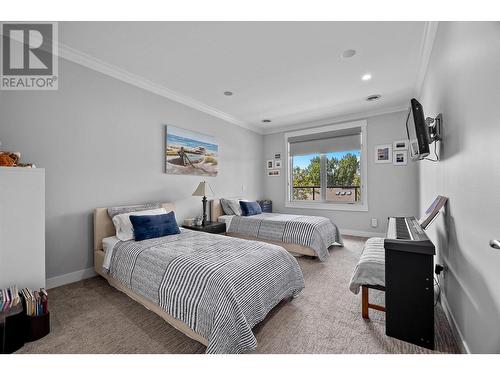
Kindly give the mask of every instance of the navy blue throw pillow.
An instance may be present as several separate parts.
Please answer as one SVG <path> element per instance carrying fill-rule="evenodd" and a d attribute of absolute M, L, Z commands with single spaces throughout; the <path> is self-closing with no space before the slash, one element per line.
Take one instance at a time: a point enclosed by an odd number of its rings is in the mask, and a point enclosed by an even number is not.
<path fill-rule="evenodd" d="M 136 241 L 142 241 L 142 240 L 155 238 L 177 234 L 181 233 L 177 224 L 174 212 L 173 211 L 166 214 L 156 215 L 131 215 L 130 218 L 134 231 L 134 236 Z"/>
<path fill-rule="evenodd" d="M 245 216 L 251 216 L 263 213 L 260 206 L 257 202 L 253 201 L 240 201 L 240 206 L 242 210 L 242 215 Z"/>

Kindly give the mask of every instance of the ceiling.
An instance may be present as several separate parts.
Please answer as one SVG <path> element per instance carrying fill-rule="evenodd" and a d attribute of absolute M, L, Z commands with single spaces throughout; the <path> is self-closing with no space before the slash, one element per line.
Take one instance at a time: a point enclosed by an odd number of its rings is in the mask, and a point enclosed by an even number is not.
<path fill-rule="evenodd" d="M 360 113 L 389 111 L 406 107 L 410 97 L 415 94 L 422 76 L 422 67 L 425 62 L 426 43 L 429 25 L 425 22 L 60 22 L 59 27 L 59 40 L 63 49 L 68 47 L 73 53 L 60 54 L 90 67 L 116 73 L 117 77 L 222 118 L 232 123 L 266 133 L 303 123 Z M 340 58 L 345 49 L 356 49 L 356 55 L 348 59 Z M 371 94 L 381 94 L 383 98 L 369 103 L 364 99 Z M 360 79 L 367 72 L 373 76 L 368 82 Z M 232 97 L 224 95 L 225 91 L 233 91 Z M 270 119 L 271 123 L 263 123 L 262 119 Z"/>

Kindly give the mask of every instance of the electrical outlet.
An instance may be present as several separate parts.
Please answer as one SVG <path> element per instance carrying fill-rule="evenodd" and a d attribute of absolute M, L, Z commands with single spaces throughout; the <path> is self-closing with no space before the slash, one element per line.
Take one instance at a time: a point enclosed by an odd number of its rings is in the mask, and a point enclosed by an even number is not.
<path fill-rule="evenodd" d="M 371 226 L 375 228 L 378 226 L 378 219 L 374 218 L 372 218 L 371 221 Z"/>

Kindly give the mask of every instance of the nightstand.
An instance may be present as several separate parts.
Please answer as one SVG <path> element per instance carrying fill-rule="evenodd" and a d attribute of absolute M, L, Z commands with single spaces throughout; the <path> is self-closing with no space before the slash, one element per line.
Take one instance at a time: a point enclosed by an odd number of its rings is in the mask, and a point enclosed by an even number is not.
<path fill-rule="evenodd" d="M 182 225 L 182 227 L 187 229 L 209 233 L 218 234 L 225 234 L 226 232 L 226 224 L 224 223 L 207 221 L 204 225 Z"/>

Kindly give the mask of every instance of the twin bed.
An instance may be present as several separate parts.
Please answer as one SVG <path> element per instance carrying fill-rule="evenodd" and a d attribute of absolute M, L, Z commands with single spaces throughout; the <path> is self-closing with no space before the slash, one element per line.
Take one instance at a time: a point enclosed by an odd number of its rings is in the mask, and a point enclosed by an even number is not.
<path fill-rule="evenodd" d="M 281 221 L 276 217 L 254 218 L 250 224 L 262 228 L 256 232 L 248 230 L 241 234 L 231 232 L 226 236 L 181 229 L 180 233 L 141 241 L 129 240 L 124 241 L 114 240 L 109 247 L 109 241 L 115 234 L 116 230 L 106 208 L 97 208 L 94 213 L 94 260 L 96 272 L 108 280 L 111 285 L 157 314 L 178 330 L 207 347 L 206 353 L 239 353 L 255 349 L 257 344 L 251 329 L 266 317 L 267 313 L 281 301 L 295 297 L 304 287 L 303 275 L 295 258 L 284 247 L 293 252 L 324 257 L 323 248 L 327 249 L 332 244 L 341 244 L 340 235 L 335 227 L 327 233 L 325 224 L 318 221 L 308 221 L 301 217 L 284 217 Z M 278 228 L 271 232 L 272 240 L 262 241 L 260 236 L 267 231 L 265 226 Z M 233 218 L 229 228 L 238 222 L 237 228 L 244 228 L 246 221 Z M 161 204 L 167 212 L 176 210 L 173 204 Z M 276 236 L 277 230 L 290 235 Z M 293 224 L 297 234 L 293 243 Z M 246 238 L 258 238 L 260 241 L 250 241 Z"/>
<path fill-rule="evenodd" d="M 325 261 L 329 255 L 328 249 L 332 246 L 343 246 L 339 229 L 332 221 L 325 217 L 315 216 L 295 215 L 275 213 L 263 213 L 251 216 L 227 215 L 224 211 L 220 199 L 212 199 L 211 204 L 211 221 L 226 222 L 226 231 L 228 236 L 251 240 L 256 240 L 281 246 L 292 253 L 316 257 L 321 261 Z"/>

